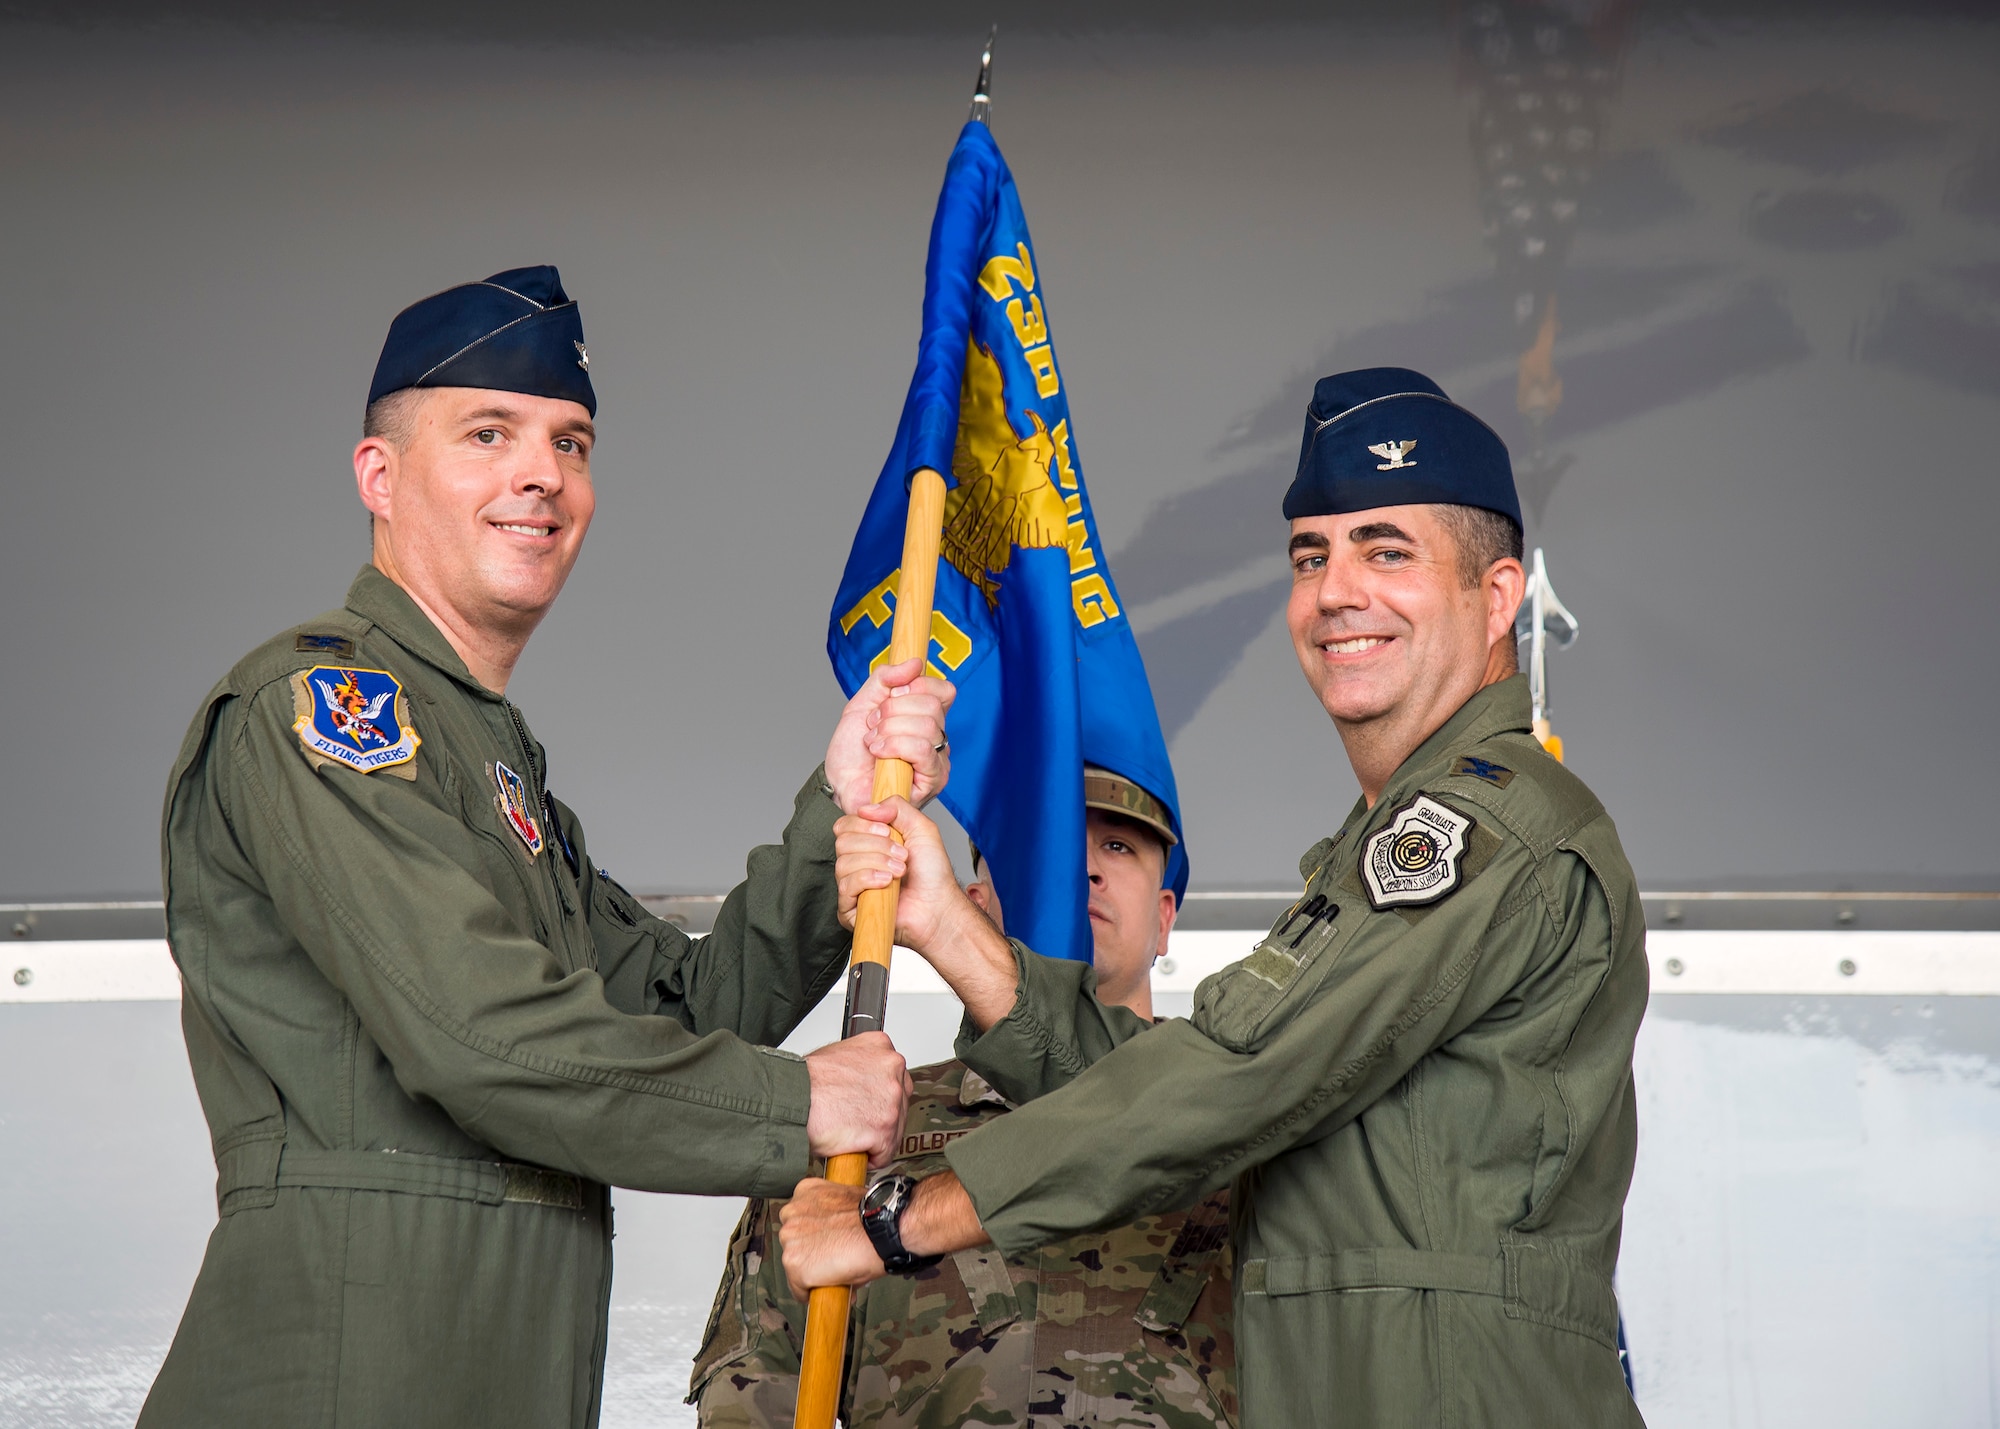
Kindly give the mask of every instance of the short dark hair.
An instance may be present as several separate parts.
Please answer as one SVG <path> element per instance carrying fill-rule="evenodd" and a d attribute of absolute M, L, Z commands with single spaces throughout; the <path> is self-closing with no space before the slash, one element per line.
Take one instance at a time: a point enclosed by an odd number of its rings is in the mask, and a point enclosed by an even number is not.
<path fill-rule="evenodd" d="M 1522 528 L 1506 515 L 1489 509 L 1456 504 L 1441 504 L 1436 508 L 1440 522 L 1450 533 L 1456 546 L 1457 566 L 1462 588 L 1471 589 L 1479 585 L 1484 575 L 1495 563 L 1505 559 L 1522 560 L 1524 548 Z M 1507 640 L 1506 656 L 1512 669 L 1519 669 L 1518 642 Z"/>
<path fill-rule="evenodd" d="M 1524 551 L 1523 529 L 1506 515 L 1484 508 L 1453 504 L 1441 504 L 1436 508 L 1441 522 L 1450 533 L 1456 546 L 1458 571 L 1462 587 L 1469 589 L 1477 585 L 1493 564 L 1504 559 L 1522 560 Z"/>
<path fill-rule="evenodd" d="M 414 434 L 415 410 L 424 394 L 424 388 L 406 387 L 383 395 L 367 405 L 364 415 L 363 438 L 380 438 L 398 446 L 406 444 Z"/>
<path fill-rule="evenodd" d="M 417 407 L 426 389 L 407 387 L 385 394 L 366 406 L 364 414 L 363 438 L 379 438 L 399 447 L 407 444 L 414 434 Z M 375 519 L 371 512 L 369 519 L 371 542 L 375 529 Z"/>

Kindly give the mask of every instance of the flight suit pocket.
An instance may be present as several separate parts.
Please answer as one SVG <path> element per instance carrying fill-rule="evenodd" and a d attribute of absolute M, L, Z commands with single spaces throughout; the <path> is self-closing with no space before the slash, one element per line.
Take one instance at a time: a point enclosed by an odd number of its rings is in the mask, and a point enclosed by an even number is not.
<path fill-rule="evenodd" d="M 1237 1052 L 1254 1052 L 1275 1029 L 1277 1011 L 1310 974 L 1319 975 L 1336 958 L 1346 930 L 1340 920 L 1341 906 L 1324 891 L 1315 891 L 1291 907 L 1247 958 L 1205 979 L 1197 991 L 1192 1021 L 1206 1037 Z"/>
<path fill-rule="evenodd" d="M 482 855 L 476 874 L 521 930 L 546 947 L 551 947 L 553 899 L 537 890 L 535 880 L 539 873 L 516 836 L 506 832 L 489 777 L 483 784 L 467 778 L 453 778 L 459 794 L 459 815 L 479 839 Z"/>

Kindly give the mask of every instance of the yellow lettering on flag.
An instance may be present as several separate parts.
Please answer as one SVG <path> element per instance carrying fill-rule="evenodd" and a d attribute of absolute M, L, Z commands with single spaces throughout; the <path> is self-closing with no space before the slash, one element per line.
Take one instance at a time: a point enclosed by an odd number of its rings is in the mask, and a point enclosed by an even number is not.
<path fill-rule="evenodd" d="M 1056 444 L 1059 481 L 1063 488 L 1074 490 L 1078 484 L 1071 451 L 1066 416 L 1052 430 L 1050 434 Z"/>
<path fill-rule="evenodd" d="M 940 611 L 934 609 L 932 613 L 930 658 L 926 660 L 926 673 L 937 678 L 949 678 L 948 672 L 957 670 L 972 653 L 972 639 Z M 889 650 L 886 645 L 870 663 L 871 671 L 887 663 Z"/>
<path fill-rule="evenodd" d="M 1068 524 L 1068 542 L 1070 569 L 1073 575 L 1094 568 L 1095 558 L 1087 544 L 1087 529 L 1081 519 Z"/>
<path fill-rule="evenodd" d="M 1080 625 L 1086 629 L 1121 613 L 1102 574 L 1092 574 L 1072 582 L 1073 607 Z"/>
<path fill-rule="evenodd" d="M 1045 344 L 1027 351 L 1023 355 L 1035 378 L 1039 395 L 1044 398 L 1051 398 L 1057 395 L 1060 389 L 1060 383 L 1053 354 L 1052 346 Z"/>
<path fill-rule="evenodd" d="M 927 660 L 926 672 L 939 678 L 948 678 L 946 671 L 959 668 L 973 651 L 973 640 L 940 611 L 933 608 L 931 622 L 931 644 L 934 658 Z M 889 598 L 897 594 L 900 571 L 899 567 L 872 589 L 841 619 L 841 631 L 847 635 L 865 617 L 876 629 L 890 625 L 893 619 L 893 608 Z M 872 671 L 886 663 L 889 651 L 886 645 L 869 664 Z"/>
<path fill-rule="evenodd" d="M 1027 308 L 1019 297 L 1006 305 L 1006 314 L 1019 342 L 1024 349 L 1048 342 L 1048 336 L 1044 312 L 1039 297 L 1031 293 L 1026 300 Z"/>
<path fill-rule="evenodd" d="M 891 623 L 893 613 L 885 597 L 896 591 L 900 573 L 899 568 L 890 573 L 884 580 L 866 594 L 841 620 L 842 634 L 850 634 L 857 623 L 865 616 L 877 629 Z"/>
<path fill-rule="evenodd" d="M 1025 243 L 1018 243 L 1017 247 L 1018 259 L 1002 255 L 993 256 L 984 266 L 977 281 L 995 302 L 1005 302 L 1011 295 L 1010 282 L 1018 284 L 1022 293 L 1031 293 L 1036 284 L 1030 253 Z"/>

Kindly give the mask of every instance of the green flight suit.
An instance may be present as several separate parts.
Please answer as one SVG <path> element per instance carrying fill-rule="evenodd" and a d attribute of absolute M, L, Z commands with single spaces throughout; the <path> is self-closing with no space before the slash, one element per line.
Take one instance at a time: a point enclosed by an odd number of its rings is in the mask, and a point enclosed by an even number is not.
<path fill-rule="evenodd" d="M 839 1417 L 846 1429 L 956 1429 L 963 1425 L 1005 1425 L 1029 1429 L 1230 1429 L 1235 1422 L 1227 1192 L 1216 1192 L 1194 1206 L 1005 1257 L 988 1248 L 963 1250 L 912 1276 L 885 1276 L 856 1293 L 850 1316 Z M 792 1429 L 798 1396 L 806 1307 L 788 1288 L 777 1231 L 782 1201 L 751 1201 L 736 1231 L 691 1385 L 702 1429 Z M 958 1061 L 912 1068 L 913 1091 L 895 1169 L 919 1178 L 944 1170 L 943 1146 L 1008 1113 L 1006 1100 Z"/>
<path fill-rule="evenodd" d="M 345 606 L 260 646 L 211 691 L 188 734 L 167 792 L 163 853 L 169 939 L 182 974 L 184 1034 L 217 1159 L 219 1219 L 173 1345 L 139 1419 L 144 1429 L 296 1426 L 590 1426 L 598 1419 L 611 1269 L 608 1183 L 656 1191 L 782 1196 L 807 1172 L 808 1074 L 799 1057 L 755 1044 L 781 1040 L 841 973 L 849 936 L 838 926 L 831 827 L 839 811 L 818 774 L 801 791 L 781 845 L 757 849 L 708 938 L 694 939 L 652 916 L 591 862 L 576 817 L 544 794 L 545 755 L 511 703 L 481 686 L 414 602 L 371 566 L 353 583 Z M 411 760 L 365 773 L 307 750 L 308 672 L 334 685 L 344 669 L 387 673 L 402 685 L 395 715 L 421 739 Z M 511 769 L 522 787 L 510 822 L 502 775 Z"/>
<path fill-rule="evenodd" d="M 1013 1010 L 982 1036 L 965 1029 L 960 1056 L 1023 1107 L 946 1148 L 990 1236 L 1007 1253 L 1174 1205 L 1232 1180 L 1239 1390 L 1247 1429 L 1325 1426 L 1579 1429 L 1641 1424 L 1619 1370 L 1612 1278 L 1637 1141 L 1631 1054 L 1649 991 L 1640 896 L 1610 820 L 1589 790 L 1532 739 L 1524 678 L 1482 689 L 1401 766 L 1372 810 L 1360 806 L 1301 862 L 1307 891 L 1247 958 L 1203 981 L 1191 1017 L 1153 1027 L 1092 997 L 1090 969 L 1017 950 L 1022 976 Z M 1398 834 L 1416 814 L 1463 840 L 1450 858 L 1451 838 Z"/>

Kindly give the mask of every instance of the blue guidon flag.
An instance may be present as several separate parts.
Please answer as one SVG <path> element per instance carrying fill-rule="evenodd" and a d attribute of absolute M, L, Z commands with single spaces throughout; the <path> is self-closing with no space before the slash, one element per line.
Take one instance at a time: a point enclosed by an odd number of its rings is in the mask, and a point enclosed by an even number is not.
<path fill-rule="evenodd" d="M 1082 475 L 1061 376 L 1050 338 L 1044 291 L 1016 188 L 989 129 L 976 120 L 964 127 L 949 162 L 930 237 L 918 361 L 894 443 L 863 515 L 832 609 L 827 647 L 836 675 L 850 696 L 887 656 L 912 474 L 929 467 L 949 482 L 929 654 L 930 672 L 953 680 L 960 694 L 950 716 L 952 778 L 941 799 L 987 856 L 1011 934 L 1046 955 L 1090 961 L 1083 774 L 1085 763 L 1123 775 L 1160 799 L 1180 833 L 1177 790 L 1145 669 L 1108 568 Z M 1185 841 L 1170 849 L 1167 878 L 1177 897 L 1186 890 Z"/>
<path fill-rule="evenodd" d="M 294 677 L 302 695 L 294 728 L 307 751 L 366 773 L 410 762 L 421 742 L 409 720 L 399 681 L 386 671 L 338 666 L 316 666 Z"/>

